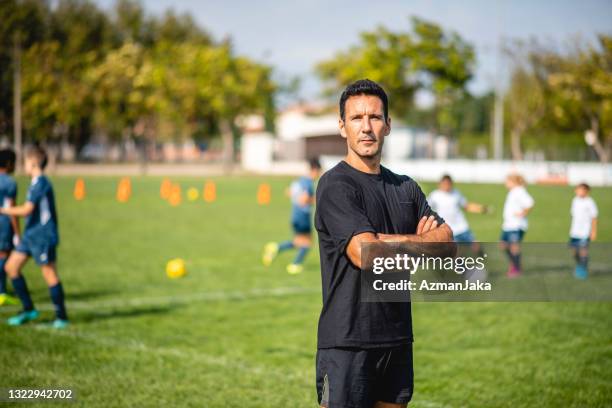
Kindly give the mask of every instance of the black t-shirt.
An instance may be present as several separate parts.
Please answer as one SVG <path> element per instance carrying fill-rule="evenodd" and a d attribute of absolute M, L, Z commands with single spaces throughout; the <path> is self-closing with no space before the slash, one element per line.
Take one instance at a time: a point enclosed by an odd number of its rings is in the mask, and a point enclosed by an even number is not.
<path fill-rule="evenodd" d="M 361 302 L 360 297 L 361 270 L 351 263 L 346 253 L 346 247 L 353 236 L 366 232 L 390 234 L 414 234 L 419 220 L 424 216 L 434 215 L 441 225 L 444 221 L 429 207 L 424 194 L 416 182 L 407 176 L 400 176 L 381 166 L 381 174 L 370 174 L 362 172 L 342 161 L 322 176 L 317 187 L 315 226 L 318 232 L 321 266 L 323 303 L 318 330 L 318 348 L 349 347 L 369 348 L 393 346 L 413 342 L 410 302 L 395 303 L 391 302 Z"/>

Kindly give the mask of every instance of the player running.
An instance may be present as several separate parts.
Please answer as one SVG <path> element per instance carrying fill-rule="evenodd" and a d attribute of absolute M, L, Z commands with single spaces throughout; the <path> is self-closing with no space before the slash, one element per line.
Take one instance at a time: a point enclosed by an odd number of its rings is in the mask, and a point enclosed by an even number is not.
<path fill-rule="evenodd" d="M 412 337 L 411 306 L 409 302 L 362 302 L 360 289 L 361 277 L 361 243 L 385 242 L 409 243 L 418 242 L 449 242 L 453 239 L 451 230 L 429 206 L 425 196 L 416 182 L 408 177 L 395 174 L 380 164 L 384 138 L 390 133 L 391 121 L 388 115 L 388 100 L 385 91 L 372 80 L 360 80 L 348 86 L 341 95 L 339 126 L 341 135 L 346 139 L 348 152 L 344 160 L 323 175 L 317 187 L 315 226 L 318 232 L 321 265 L 323 305 L 319 321 L 316 366 L 316 384 L 320 407 L 395 408 L 406 407 L 413 393 Z"/>
<path fill-rule="evenodd" d="M 57 217 L 53 189 L 50 181 L 44 174 L 44 169 L 47 163 L 47 155 L 42 148 L 36 146 L 27 150 L 25 156 L 25 171 L 32 178 L 25 203 L 19 206 L 0 209 L 0 213 L 13 216 L 26 217 L 25 227 L 21 241 L 10 255 L 6 264 L 6 271 L 22 304 L 23 310 L 18 314 L 8 319 L 8 325 L 18 326 L 38 318 L 39 314 L 35 308 L 29 293 L 25 279 L 21 274 L 21 269 L 31 255 L 40 267 L 44 278 L 49 288 L 51 299 L 55 307 L 56 318 L 51 326 L 60 330 L 68 325 L 68 319 L 64 301 L 64 291 L 56 270 L 56 247 L 59 241 L 57 226 Z"/>
<path fill-rule="evenodd" d="M 312 244 L 311 208 L 314 203 L 314 184 L 321 172 L 321 166 L 317 158 L 309 160 L 309 174 L 300 178 L 292 183 L 290 187 L 289 193 L 292 205 L 291 223 L 294 234 L 294 238 L 280 243 L 272 242 L 265 245 L 262 259 L 264 266 L 269 266 L 280 252 L 295 248 L 299 249 L 292 263 L 287 266 L 287 272 L 290 274 L 300 274 L 303 270 L 303 262 Z"/>
<path fill-rule="evenodd" d="M 447 174 L 442 176 L 437 189 L 431 192 L 427 199 L 432 209 L 438 213 L 442 217 L 453 232 L 454 240 L 459 243 L 475 243 L 473 250 L 478 253 L 481 251 L 480 246 L 475 242 L 475 238 L 463 213 L 464 210 L 471 213 L 484 214 L 488 212 L 489 208 L 485 205 L 473 202 L 468 202 L 466 198 L 454 187 L 453 181 L 450 175 Z"/>
<path fill-rule="evenodd" d="M 575 196 L 572 201 L 571 208 L 571 215 L 572 219 L 570 231 L 570 243 L 576 263 L 574 275 L 579 279 L 586 279 L 588 275 L 588 249 L 590 241 L 595 241 L 597 234 L 597 225 L 598 209 L 596 203 L 590 196 L 590 186 L 584 182 L 575 187 Z"/>
<path fill-rule="evenodd" d="M 528 223 L 527 216 L 533 207 L 535 202 L 526 190 L 524 178 L 517 174 L 510 174 L 506 179 L 505 186 L 509 191 L 506 197 L 503 212 L 503 221 L 501 239 L 501 246 L 506 252 L 510 261 L 507 277 L 512 278 L 520 276 L 521 272 L 521 249 L 520 244 L 528 227 Z"/>
<path fill-rule="evenodd" d="M 0 306 L 5 305 L 15 305 L 19 303 L 17 299 L 7 294 L 5 263 L 14 245 L 19 239 L 19 226 L 17 218 L 13 216 L 0 215 Z M 15 167 L 16 155 L 12 149 L 2 149 L 0 152 L 0 205 L 6 208 L 14 206 L 17 194 L 17 185 L 14 179 L 9 175 L 13 173 Z"/>

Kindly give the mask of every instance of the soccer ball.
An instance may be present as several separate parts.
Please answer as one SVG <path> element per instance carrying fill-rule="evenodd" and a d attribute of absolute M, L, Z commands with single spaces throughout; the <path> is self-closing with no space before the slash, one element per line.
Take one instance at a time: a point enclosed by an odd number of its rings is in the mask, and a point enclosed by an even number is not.
<path fill-rule="evenodd" d="M 176 258 L 169 261 L 166 266 L 166 273 L 168 278 L 175 279 L 183 277 L 186 275 L 186 271 L 185 260 L 178 258 Z"/>
<path fill-rule="evenodd" d="M 198 199 L 199 193 L 198 189 L 197 189 L 193 187 L 191 188 L 189 188 L 187 192 L 187 196 L 189 200 L 190 201 L 194 201 Z"/>

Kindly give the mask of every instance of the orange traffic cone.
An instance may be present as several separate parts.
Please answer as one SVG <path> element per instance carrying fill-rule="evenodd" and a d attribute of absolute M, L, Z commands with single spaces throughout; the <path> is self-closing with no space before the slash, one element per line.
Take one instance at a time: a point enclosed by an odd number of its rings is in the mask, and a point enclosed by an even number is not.
<path fill-rule="evenodd" d="M 270 185 L 266 183 L 262 183 L 261 185 L 260 183 L 257 193 L 257 201 L 259 205 L 267 205 L 270 203 L 271 199 L 271 189 Z"/>
<path fill-rule="evenodd" d="M 169 197 L 169 202 L 172 206 L 176 206 L 180 205 L 182 201 L 181 188 L 179 184 L 173 184 L 171 190 Z"/>
<path fill-rule="evenodd" d="M 116 196 L 117 201 L 124 203 L 128 201 L 131 195 L 132 191 L 131 184 L 131 180 L 127 177 L 123 177 L 120 181 L 118 185 Z"/>
<path fill-rule="evenodd" d="M 204 186 L 203 195 L 203 197 L 204 201 L 209 203 L 215 201 L 216 199 L 216 185 L 215 183 L 211 181 L 207 181 Z"/>
<path fill-rule="evenodd" d="M 170 196 L 172 189 L 172 185 L 171 181 L 167 178 L 163 178 L 160 188 L 160 197 L 165 200 L 168 200 Z"/>
<path fill-rule="evenodd" d="M 85 183 L 83 179 L 82 178 L 78 178 L 75 183 L 73 194 L 75 199 L 78 201 L 80 201 L 84 199 L 86 195 Z"/>

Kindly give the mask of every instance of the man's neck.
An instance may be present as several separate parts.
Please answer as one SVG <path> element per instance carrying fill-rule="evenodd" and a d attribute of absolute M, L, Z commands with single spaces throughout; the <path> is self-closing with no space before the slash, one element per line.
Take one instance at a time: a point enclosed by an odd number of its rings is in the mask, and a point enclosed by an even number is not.
<path fill-rule="evenodd" d="M 344 160 L 352 167 L 356 169 L 365 173 L 374 174 L 380 174 L 380 155 L 370 158 L 361 157 L 355 154 L 348 153 Z"/>

